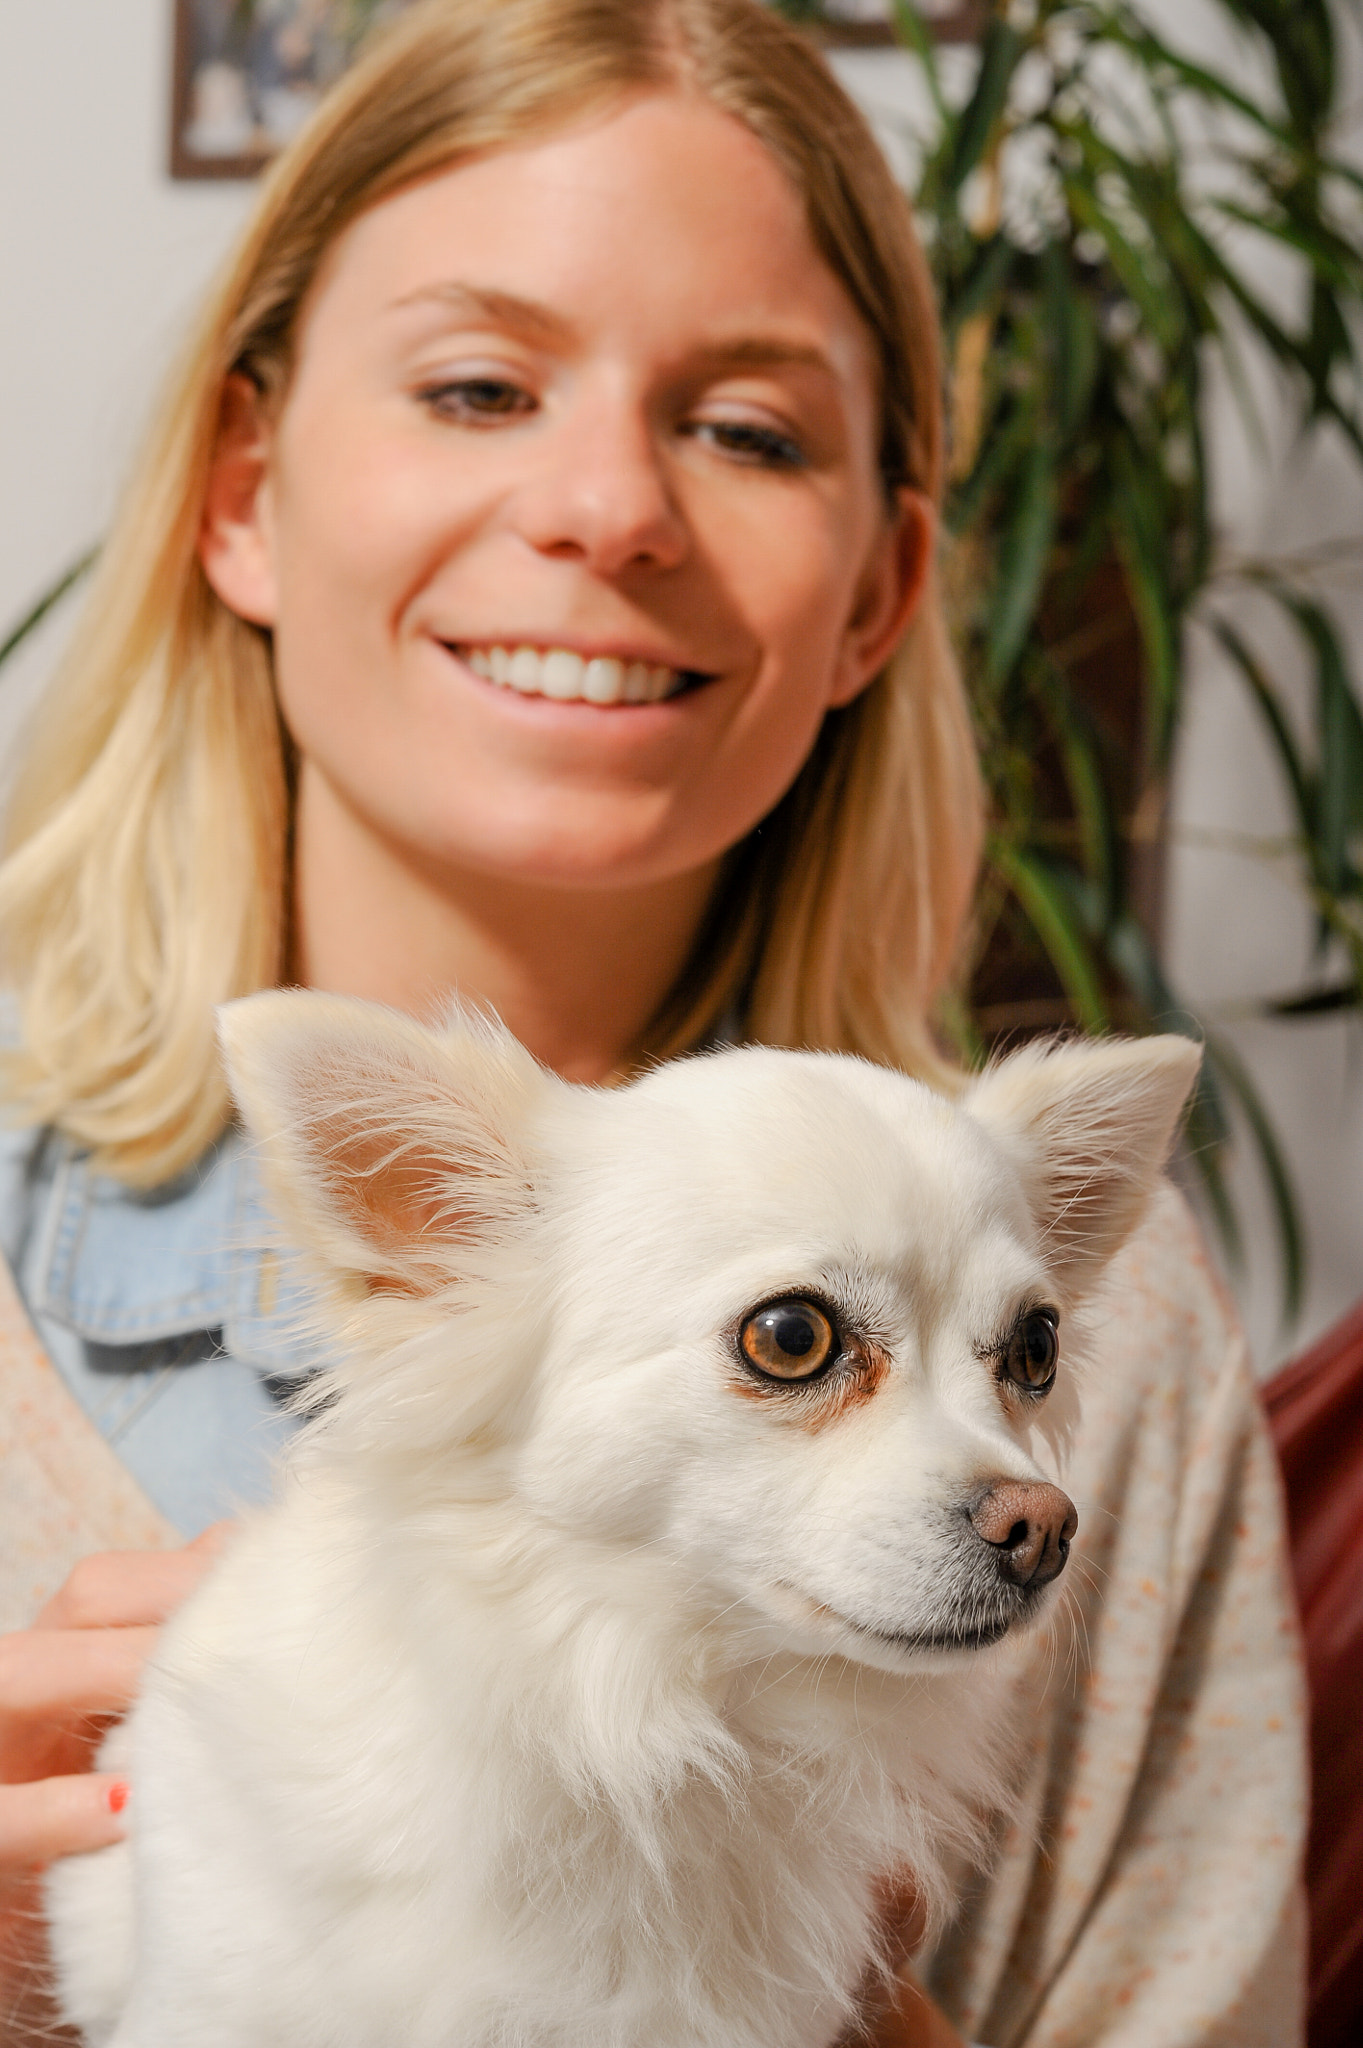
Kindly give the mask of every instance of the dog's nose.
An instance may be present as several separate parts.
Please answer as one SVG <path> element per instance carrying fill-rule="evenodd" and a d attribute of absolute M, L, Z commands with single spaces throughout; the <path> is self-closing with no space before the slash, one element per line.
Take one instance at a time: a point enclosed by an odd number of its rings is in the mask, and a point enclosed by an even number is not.
<path fill-rule="evenodd" d="M 1016 1585 L 1039 1589 L 1056 1578 L 1066 1563 L 1071 1541 L 1077 1529 L 1077 1513 L 1070 1499 L 1057 1487 L 1047 1483 L 1004 1480 L 992 1484 L 968 1509 L 969 1520 L 979 1536 L 997 1553 L 998 1567 L 1004 1577 Z"/>

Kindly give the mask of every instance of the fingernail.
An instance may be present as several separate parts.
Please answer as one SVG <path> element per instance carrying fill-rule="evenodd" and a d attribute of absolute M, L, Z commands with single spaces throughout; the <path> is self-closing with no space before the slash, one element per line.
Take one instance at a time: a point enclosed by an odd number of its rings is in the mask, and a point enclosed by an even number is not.
<path fill-rule="evenodd" d="M 107 1802 L 110 1812 L 117 1815 L 122 1812 L 128 1800 L 130 1788 L 126 1781 L 119 1780 L 111 1784 L 107 1793 Z"/>

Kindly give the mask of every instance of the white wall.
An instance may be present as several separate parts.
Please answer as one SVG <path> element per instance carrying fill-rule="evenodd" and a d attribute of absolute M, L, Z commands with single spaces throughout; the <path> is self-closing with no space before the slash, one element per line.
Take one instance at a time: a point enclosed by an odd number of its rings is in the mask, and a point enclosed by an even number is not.
<path fill-rule="evenodd" d="M 121 473 L 190 309 L 250 202 L 242 184 L 172 184 L 165 172 L 171 0 L 43 0 L 6 9 L 4 64 L 0 78 L 0 630 L 104 527 Z M 1231 1033 L 1255 1072 L 1286 1139 L 1307 1214 L 1314 1270 L 1301 1340 L 1363 1293 L 1363 1074 L 1358 1027 L 1326 1022 L 1288 1026 L 1236 1020 L 1241 998 L 1296 983 L 1304 968 L 1307 918 L 1284 876 L 1232 849 L 1225 835 L 1275 832 L 1283 824 L 1264 744 L 1236 686 L 1204 645 L 1196 653 L 1178 776 L 1169 931 L 1170 968 L 1188 999 Z M 1267 462 L 1249 452 L 1223 402 L 1216 423 L 1225 463 L 1221 513 L 1237 546 L 1301 546 L 1323 534 L 1363 532 L 1358 474 L 1325 453 L 1308 463 L 1278 444 Z M 1271 1232 L 1248 1157 L 1240 1160 L 1236 1179 L 1251 1226 L 1251 1275 L 1244 1295 L 1257 1355 L 1265 1366 L 1279 1356 Z M 11 748 L 14 724 L 48 669 L 65 623 L 59 618 L 0 679 L 0 749 Z M 862 57 L 847 73 L 870 97 L 895 104 L 903 89 L 891 65 Z M 1200 0 L 1179 0 L 1177 24 L 1187 34 L 1209 19 Z M 1363 667 L 1363 597 L 1335 593 L 1351 617 Z"/>
<path fill-rule="evenodd" d="M 124 467 L 188 314 L 249 204 L 249 187 L 223 183 L 173 185 L 164 171 L 168 124 L 171 0 L 40 0 L 38 5 L 6 7 L 0 89 L 0 632 L 104 526 Z M 0 680 L 0 739 L 9 740 L 18 700 L 29 695 L 50 662 L 56 631 Z"/>

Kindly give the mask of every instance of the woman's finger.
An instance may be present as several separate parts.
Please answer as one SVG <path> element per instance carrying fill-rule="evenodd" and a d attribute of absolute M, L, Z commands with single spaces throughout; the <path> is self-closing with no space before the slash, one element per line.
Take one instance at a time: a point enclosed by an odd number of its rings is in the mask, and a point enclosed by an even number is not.
<path fill-rule="evenodd" d="M 123 1839 L 127 1831 L 123 1816 L 129 1796 L 126 1780 L 106 1774 L 85 1774 L 0 1786 L 0 1871 L 8 1875 L 47 1864 L 60 1856 L 98 1849 Z"/>
<path fill-rule="evenodd" d="M 907 1970 L 888 1985 L 879 1985 L 866 2004 L 859 2027 L 838 2048 L 847 2048 L 853 2039 L 860 2048 L 966 2048 L 961 2036 L 916 1982 Z"/>
<path fill-rule="evenodd" d="M 153 1626 L 61 1631 L 27 1631 L 0 1637 L 0 1746 L 6 1741 L 10 1730 L 36 1723 L 52 1723 L 67 1729 L 77 1719 L 122 1713 L 131 1703 L 158 1632 Z M 0 1775 L 6 1774 L 0 1757 Z"/>
<path fill-rule="evenodd" d="M 235 1528 L 232 1523 L 218 1522 L 182 1550 L 163 1552 L 114 1552 L 92 1555 L 80 1561 L 34 1622 L 34 1629 L 49 1631 L 133 1627 L 162 1623 L 189 1595 L 208 1571 Z"/>

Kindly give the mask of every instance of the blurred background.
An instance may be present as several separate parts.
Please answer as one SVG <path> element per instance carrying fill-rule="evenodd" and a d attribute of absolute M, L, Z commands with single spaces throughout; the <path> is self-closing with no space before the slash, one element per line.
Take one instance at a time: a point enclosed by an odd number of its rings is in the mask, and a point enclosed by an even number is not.
<path fill-rule="evenodd" d="M 1354 347 L 1363 297 L 1363 25 L 1353 0 L 1142 0 L 1139 8 L 943 0 L 919 10 L 875 0 L 789 0 L 872 117 L 898 174 L 914 188 L 944 300 L 953 373 L 950 577 L 994 793 L 995 823 L 973 972 L 950 1028 L 974 1050 L 1037 1027 L 1169 1024 L 1208 1031 L 1217 1050 L 1188 1169 L 1243 1304 L 1261 1373 L 1303 1345 L 1363 1294 L 1363 717 L 1363 456 Z M 5 8 L 0 86 L 0 462 L 0 643 L 100 537 L 129 457 L 196 302 L 249 208 L 256 166 L 297 127 L 364 21 L 401 0 L 118 0 L 31 0 Z M 79 590 L 55 604 L 0 667 L 0 765 L 59 652 Z"/>

